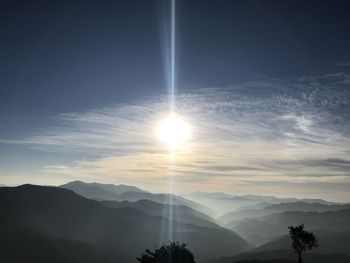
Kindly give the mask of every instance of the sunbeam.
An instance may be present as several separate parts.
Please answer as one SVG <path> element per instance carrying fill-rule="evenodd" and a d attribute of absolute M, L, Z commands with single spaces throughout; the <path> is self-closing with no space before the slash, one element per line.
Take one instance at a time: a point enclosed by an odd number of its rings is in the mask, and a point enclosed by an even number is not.
<path fill-rule="evenodd" d="M 176 74 L 175 68 L 176 58 L 176 52 L 175 54 L 176 48 L 176 43 L 175 36 L 176 38 L 175 29 L 176 31 L 175 19 L 176 5 L 175 0 L 171 0 L 171 30 L 170 49 L 170 53 L 171 51 L 170 58 L 170 89 L 169 94 L 170 112 L 174 112 L 176 108 L 175 107 L 175 94 L 176 78 L 175 74 Z"/>
<path fill-rule="evenodd" d="M 158 128 L 158 134 L 159 138 L 169 146 L 171 150 L 170 156 L 169 171 L 169 176 L 170 180 L 169 185 L 170 190 L 169 201 L 170 205 L 168 219 L 169 217 L 168 233 L 168 237 L 171 241 L 173 238 L 173 234 L 174 200 L 173 201 L 174 189 L 175 167 L 176 165 L 174 157 L 174 151 L 175 147 L 186 140 L 189 132 L 183 133 L 184 127 L 188 127 L 180 121 L 175 118 L 175 112 L 176 108 L 175 106 L 176 78 L 175 74 L 176 64 L 175 58 L 176 54 L 176 42 L 175 38 L 176 36 L 175 31 L 176 27 L 175 24 L 176 4 L 175 0 L 171 0 L 170 21 L 171 19 L 170 28 L 171 32 L 170 45 L 170 78 L 169 97 L 169 101 L 170 117 L 166 119 L 161 122 Z"/>

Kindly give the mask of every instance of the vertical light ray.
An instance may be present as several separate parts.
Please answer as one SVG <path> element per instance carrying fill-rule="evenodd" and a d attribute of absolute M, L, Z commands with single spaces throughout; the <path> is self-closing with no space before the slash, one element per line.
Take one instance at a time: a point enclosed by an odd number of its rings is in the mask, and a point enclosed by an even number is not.
<path fill-rule="evenodd" d="M 166 197 L 163 214 L 165 218 L 169 219 L 163 221 L 161 228 L 161 242 L 175 241 L 174 238 L 174 220 L 176 216 L 173 213 L 177 211 L 173 209 L 176 204 L 174 202 L 174 197 L 175 191 L 174 187 L 175 169 L 175 149 L 170 148 L 169 153 L 169 163 L 168 170 L 169 186 L 168 193 L 169 193 Z M 169 110 L 170 116 L 175 114 L 176 106 L 175 108 L 176 102 L 175 98 L 176 88 L 176 33 L 175 17 L 176 11 L 176 0 L 170 0 L 170 51 L 168 55 L 170 58 L 170 64 L 168 68 L 168 81 L 168 92 Z M 168 206 L 169 209 L 165 208 Z M 168 224 L 164 223 L 167 221 Z"/>
<path fill-rule="evenodd" d="M 175 53 L 176 47 L 176 43 L 175 39 L 176 35 L 175 36 L 176 27 L 175 23 L 176 5 L 175 0 L 171 0 L 171 26 L 170 51 L 170 80 L 169 97 L 170 111 L 172 114 L 175 110 L 175 106 L 176 76 L 175 78 L 176 73 L 175 69 L 176 59 L 176 51 Z"/>
<path fill-rule="evenodd" d="M 173 240 L 174 238 L 173 234 L 174 230 L 174 218 L 175 220 L 174 212 L 174 208 L 176 204 L 174 202 L 174 193 L 175 195 L 174 186 L 175 166 L 175 154 L 174 152 L 170 152 L 169 157 L 170 158 L 169 163 L 169 181 L 170 179 L 169 186 L 169 193 L 170 191 L 169 200 L 169 205 L 170 203 L 169 210 L 169 216 L 168 214 L 169 220 L 169 231 L 168 229 L 169 234 L 169 238 L 171 241 L 175 241 Z"/>
<path fill-rule="evenodd" d="M 170 90 L 169 94 L 170 108 L 170 114 L 174 114 L 175 110 L 175 86 L 176 88 L 175 67 L 176 63 L 175 58 L 176 53 L 175 51 L 176 47 L 175 36 L 175 11 L 176 6 L 175 0 L 171 0 L 171 29 L 170 50 L 171 54 L 170 55 Z M 168 232 L 170 241 L 174 241 L 173 236 L 174 228 L 173 230 L 174 216 L 173 212 L 174 206 L 174 202 L 173 198 L 174 190 L 174 173 L 175 169 L 174 164 L 175 166 L 174 159 L 174 154 L 171 150 L 170 155 L 170 177 L 169 175 L 170 181 L 170 186 L 169 205 L 170 203 L 169 212 L 169 227 Z"/>

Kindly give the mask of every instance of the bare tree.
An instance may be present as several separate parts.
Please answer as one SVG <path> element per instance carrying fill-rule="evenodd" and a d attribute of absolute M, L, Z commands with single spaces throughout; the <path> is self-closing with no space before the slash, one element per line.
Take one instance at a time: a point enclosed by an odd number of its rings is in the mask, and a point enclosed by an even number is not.
<path fill-rule="evenodd" d="M 289 226 L 289 235 L 292 240 L 292 247 L 297 255 L 298 255 L 298 263 L 302 263 L 303 261 L 302 257 L 302 253 L 307 250 L 311 250 L 314 247 L 318 247 L 318 244 L 316 236 L 311 232 L 308 232 L 304 230 L 304 226 L 302 223 L 301 225 L 293 226 Z"/>

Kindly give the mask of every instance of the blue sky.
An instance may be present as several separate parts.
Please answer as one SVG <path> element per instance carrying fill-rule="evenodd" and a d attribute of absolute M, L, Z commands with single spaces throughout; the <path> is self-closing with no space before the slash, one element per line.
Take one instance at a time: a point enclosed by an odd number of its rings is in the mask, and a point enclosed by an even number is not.
<path fill-rule="evenodd" d="M 203 190 L 304 197 L 321 197 L 333 200 L 349 201 L 349 151 L 350 49 L 348 6 L 346 2 L 314 1 L 179 1 L 177 5 L 177 111 L 193 125 L 193 136 L 176 160 L 176 186 L 181 191 Z M 76 179 L 82 180 L 133 184 L 155 191 L 165 191 L 168 180 L 168 156 L 154 134 L 155 127 L 167 110 L 167 25 L 166 1 L 85 1 L 49 3 L 45 1 L 3 1 L 0 10 L 1 53 L 0 106 L 0 165 L 0 182 L 6 184 L 34 183 L 57 184 Z"/>

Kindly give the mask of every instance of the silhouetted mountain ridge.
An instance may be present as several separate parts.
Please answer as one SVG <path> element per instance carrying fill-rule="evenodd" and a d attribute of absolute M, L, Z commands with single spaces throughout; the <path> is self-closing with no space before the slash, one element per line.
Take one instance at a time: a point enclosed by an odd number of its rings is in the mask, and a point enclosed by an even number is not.
<path fill-rule="evenodd" d="M 350 256 L 350 234 L 342 233 L 344 232 L 338 233 L 331 232 L 329 231 L 316 230 L 312 232 L 317 236 L 318 244 L 319 242 L 319 247 L 313 249 L 313 253 L 341 253 L 346 254 Z M 290 236 L 286 235 L 252 250 L 252 252 L 258 252 L 278 250 L 286 250 L 290 249 L 291 245 L 291 241 Z"/>
<path fill-rule="evenodd" d="M 115 255 L 115 259 L 121 259 L 125 258 L 126 262 L 134 261 L 136 255 L 140 255 L 145 249 L 155 247 L 162 243 L 171 240 L 189 243 L 189 247 L 198 259 L 222 255 L 233 255 L 252 248 L 250 244 L 233 232 L 223 228 L 202 227 L 189 224 L 185 224 L 159 216 L 151 216 L 133 207 L 111 208 L 91 199 L 87 199 L 69 190 L 61 188 L 24 185 L 19 187 L 6 187 L 0 188 L 0 216 L 6 217 L 20 225 L 34 229 L 57 239 L 68 239 L 85 243 L 104 253 Z"/>
<path fill-rule="evenodd" d="M 327 201 L 320 199 L 310 199 L 284 198 L 280 198 L 272 196 L 245 195 L 234 195 L 221 192 L 199 192 L 198 191 L 186 195 L 186 197 L 196 202 L 204 204 L 213 210 L 214 210 L 217 216 L 221 216 L 226 213 L 231 212 L 238 209 L 242 207 L 247 207 L 254 206 L 260 203 L 278 204 L 281 203 L 302 202 L 307 203 L 334 204 L 336 203 Z"/>
<path fill-rule="evenodd" d="M 73 191 L 85 197 L 93 199 L 108 200 L 114 200 L 119 195 L 125 192 L 147 192 L 143 190 L 134 186 L 124 185 L 103 184 L 94 182 L 95 183 L 87 183 L 80 181 L 75 181 L 59 186 L 62 188 L 68 189 Z"/>
<path fill-rule="evenodd" d="M 254 252 L 243 253 L 237 256 L 231 257 L 225 257 L 215 258 L 203 261 L 202 263 L 292 263 L 297 262 L 296 260 L 295 253 L 290 249 L 288 250 L 278 250 L 259 252 L 252 253 Z M 304 262 L 309 263 L 350 263 L 350 256 L 340 253 L 327 253 L 329 254 L 308 252 L 304 254 Z"/>
<path fill-rule="evenodd" d="M 218 219 L 224 223 L 228 223 L 229 227 L 233 225 L 228 222 L 232 221 L 236 222 L 236 221 L 244 218 L 253 217 L 260 217 L 265 216 L 271 214 L 292 211 L 317 212 L 336 211 L 347 209 L 350 209 L 350 204 L 333 204 L 311 203 L 307 203 L 299 201 L 298 202 L 284 203 L 277 204 L 273 204 L 267 205 L 266 202 L 262 208 L 242 208 L 238 210 L 227 213 Z"/>
<path fill-rule="evenodd" d="M 101 201 L 101 203 L 109 207 L 117 208 L 126 207 L 132 207 L 142 211 L 147 214 L 155 216 L 162 216 L 168 218 L 171 216 L 176 219 L 176 221 L 183 223 L 192 224 L 200 226 L 219 227 L 215 222 L 215 220 L 209 216 L 205 214 L 195 210 L 187 206 L 181 205 L 171 205 L 159 203 L 148 200 L 139 200 L 134 202 L 126 201 L 120 201 L 122 202 L 114 201 Z"/>
<path fill-rule="evenodd" d="M 181 205 L 185 205 L 202 212 L 207 214 L 211 212 L 207 207 L 203 205 L 187 199 L 181 196 L 172 194 L 164 194 L 162 193 L 156 194 L 142 190 L 133 186 L 129 186 L 121 185 L 118 186 L 110 184 L 91 183 L 87 183 L 80 181 L 74 181 L 60 186 L 60 187 L 71 190 L 87 198 L 98 200 L 128 201 L 133 202 L 144 199 L 149 200 L 160 203 L 167 204 Z"/>
<path fill-rule="evenodd" d="M 109 255 L 97 250 L 92 246 L 82 242 L 69 240 L 70 239 L 61 239 L 53 238 L 45 234 L 27 227 L 21 226 L 17 224 L 12 220 L 0 217 L 0 253 L 2 262 L 20 263 L 25 262 L 46 263 L 44 262 L 57 263 L 70 263 L 81 262 L 92 263 L 97 262 L 106 263 L 110 263 L 114 262 Z"/>
<path fill-rule="evenodd" d="M 245 218 L 234 223 L 232 230 L 238 233 L 247 240 L 258 246 L 271 241 L 285 235 L 287 227 L 291 225 L 297 225 L 303 223 L 310 230 L 319 230 L 337 232 L 350 231 L 350 209 L 345 209 L 345 210 L 321 212 L 286 211 L 286 212 L 273 214 L 256 218 Z"/>

